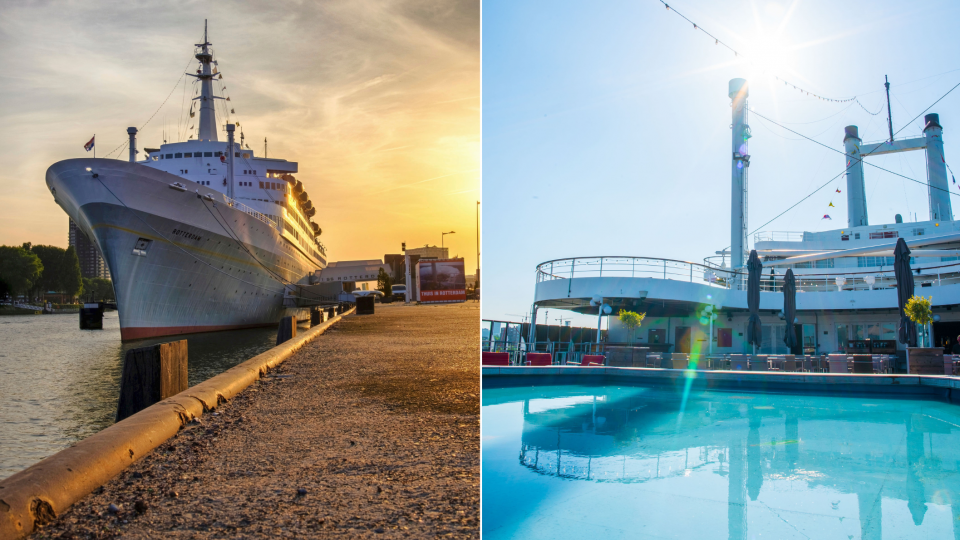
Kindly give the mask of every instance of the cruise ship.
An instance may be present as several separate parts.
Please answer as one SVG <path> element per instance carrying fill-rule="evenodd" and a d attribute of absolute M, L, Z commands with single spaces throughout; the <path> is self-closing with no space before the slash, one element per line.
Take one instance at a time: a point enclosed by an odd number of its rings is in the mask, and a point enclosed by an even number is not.
<path fill-rule="evenodd" d="M 225 116 L 227 98 L 215 92 L 215 82 L 223 78 L 204 29 L 204 42 L 196 45 L 197 72 L 186 74 L 196 79 L 200 90 L 189 111 L 191 119 L 199 112 L 199 121 L 186 142 L 174 142 L 144 149 L 142 160 L 136 145 L 137 128 L 129 128 L 129 162 L 113 159 L 73 159 L 57 162 L 46 171 L 46 183 L 56 202 L 98 247 L 113 279 L 123 340 L 274 325 L 284 316 L 301 316 L 302 285 L 313 283 L 328 261 L 318 225 L 312 221 L 317 211 L 302 184 L 293 174 L 299 173 L 297 162 L 260 156 L 236 138 L 236 123 L 217 124 L 217 100 Z"/>
<path fill-rule="evenodd" d="M 896 340 L 900 318 L 892 255 L 897 241 L 903 238 L 910 250 L 916 295 L 931 297 L 935 321 L 927 331 L 927 343 L 936 346 L 955 343 L 960 330 L 960 224 L 953 216 L 939 115 L 926 114 L 922 137 L 866 143 L 860 140 L 858 126 L 846 126 L 842 135 L 849 214 L 846 227 L 820 232 L 757 232 L 752 244 L 763 264 L 760 300 L 762 342 L 757 354 L 819 354 L 859 352 L 898 355 L 902 369 L 906 346 Z M 755 351 L 745 338 L 748 315 L 746 284 L 748 252 L 747 203 L 747 179 L 749 168 L 748 84 L 744 79 L 733 79 L 729 84 L 732 113 L 730 246 L 697 262 L 631 255 L 578 257 L 546 261 L 537 266 L 533 313 L 534 327 L 538 309 L 563 309 L 604 318 L 598 309 L 609 315 L 607 343 L 633 343 L 658 352 L 709 354 L 749 354 Z M 874 155 L 923 150 L 926 155 L 929 213 L 926 221 L 906 222 L 898 214 L 890 222 L 874 224 L 869 221 L 864 186 L 864 166 Z M 790 323 L 784 320 L 783 278 L 788 268 L 796 275 L 796 319 Z M 642 325 L 631 334 L 615 316 L 622 309 L 647 313 Z M 783 340 L 786 332 L 796 332 L 798 346 L 790 351 Z"/>

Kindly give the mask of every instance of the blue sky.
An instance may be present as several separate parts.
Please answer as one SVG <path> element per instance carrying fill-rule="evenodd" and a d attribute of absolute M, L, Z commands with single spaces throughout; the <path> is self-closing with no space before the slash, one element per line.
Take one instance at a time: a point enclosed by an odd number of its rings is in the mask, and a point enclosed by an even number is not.
<path fill-rule="evenodd" d="M 903 126 L 960 81 L 959 2 L 830 2 L 823 0 L 670 2 L 674 8 L 754 61 L 748 64 L 654 0 L 587 2 L 559 1 L 523 2 L 488 0 L 483 3 L 483 318 L 519 321 L 532 303 L 536 264 L 552 259 L 576 256 L 621 255 L 670 258 L 697 262 L 730 244 L 730 113 L 727 81 L 740 76 L 751 81 L 750 106 L 759 113 L 841 151 L 844 125 L 858 125 L 865 143 L 887 138 L 883 76 L 890 76 L 894 131 L 898 139 L 920 135 L 923 118 Z M 753 116 L 750 149 L 749 231 L 754 230 L 846 168 L 843 157 Z M 895 213 L 927 220 L 927 187 L 866 166 L 865 175 L 870 224 L 893 223 Z M 845 180 L 843 176 L 762 230 L 783 231 L 821 231 L 846 226 Z M 930 110 L 941 115 L 947 164 L 960 172 L 960 119 L 960 88 Z M 869 162 L 926 182 L 922 151 L 875 157 Z M 872 115 L 856 102 L 828 104 L 776 82 L 775 75 L 824 96 L 841 99 L 856 96 Z M 960 219 L 960 193 L 954 185 L 954 214 Z M 580 317 L 575 324 L 595 325 L 593 317 Z M 564 313 L 554 310 L 549 323 Z"/>

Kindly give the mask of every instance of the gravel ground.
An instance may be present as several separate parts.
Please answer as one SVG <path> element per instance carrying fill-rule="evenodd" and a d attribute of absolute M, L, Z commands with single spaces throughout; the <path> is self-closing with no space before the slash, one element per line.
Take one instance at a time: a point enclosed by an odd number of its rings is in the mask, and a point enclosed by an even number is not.
<path fill-rule="evenodd" d="M 217 412 L 209 413 L 80 502 L 33 538 L 114 538 L 403 537 L 479 537 L 479 303 L 432 306 L 377 305 L 376 315 L 347 317 Z"/>

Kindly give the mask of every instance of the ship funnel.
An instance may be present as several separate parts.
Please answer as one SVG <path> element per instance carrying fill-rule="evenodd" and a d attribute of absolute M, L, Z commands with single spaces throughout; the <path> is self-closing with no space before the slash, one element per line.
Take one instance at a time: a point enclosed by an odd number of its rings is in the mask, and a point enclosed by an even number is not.
<path fill-rule="evenodd" d="M 136 162 L 136 156 L 137 152 L 136 147 L 136 135 L 138 131 L 136 127 L 128 127 L 127 132 L 129 136 L 129 162 Z"/>
<path fill-rule="evenodd" d="M 902 214 L 896 214 L 895 217 L 895 223 L 900 224 L 904 223 L 903 222 L 903 219 L 901 215 Z"/>
<path fill-rule="evenodd" d="M 732 149 L 731 190 L 731 267 L 736 269 L 744 266 L 745 252 L 747 245 L 747 187 L 749 160 L 748 140 L 750 136 L 746 118 L 748 90 L 748 84 L 745 79 L 737 78 L 729 81 L 729 90 L 728 95 L 732 101 Z"/>
<path fill-rule="evenodd" d="M 953 216 L 950 197 L 945 158 L 943 150 L 942 127 L 939 123 L 939 114 L 931 113 L 924 116 L 925 124 L 923 131 L 926 154 L 927 175 L 929 182 L 928 191 L 930 220 L 935 221 L 953 221 Z"/>
<path fill-rule="evenodd" d="M 848 217 L 848 227 L 868 226 L 868 217 L 865 192 L 862 157 L 860 152 L 861 140 L 858 134 L 858 126 L 845 126 L 844 144 L 847 162 L 846 172 Z"/>

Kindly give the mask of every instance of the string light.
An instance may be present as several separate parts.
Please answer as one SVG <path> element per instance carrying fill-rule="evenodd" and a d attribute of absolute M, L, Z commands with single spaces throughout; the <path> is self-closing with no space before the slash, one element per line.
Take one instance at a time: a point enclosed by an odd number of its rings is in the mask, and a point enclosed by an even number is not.
<path fill-rule="evenodd" d="M 791 86 L 802 93 L 816 98 L 820 100 L 835 103 L 846 103 L 856 101 L 867 112 L 873 115 L 880 113 L 870 113 L 859 101 L 856 96 L 844 99 L 831 98 L 808 91 L 793 84 L 784 79 L 774 76 L 777 81 L 782 80 L 786 86 Z M 707 31 L 670 6 L 663 0 L 658 0 L 662 2 L 667 10 L 671 11 L 692 24 L 694 29 L 699 31 L 710 37 L 714 38 L 716 45 L 721 45 L 734 53 L 735 57 L 740 57 L 740 53 L 735 49 L 724 42 L 720 42 L 718 38 Z M 744 59 L 755 65 L 748 57 L 744 56 Z"/>

